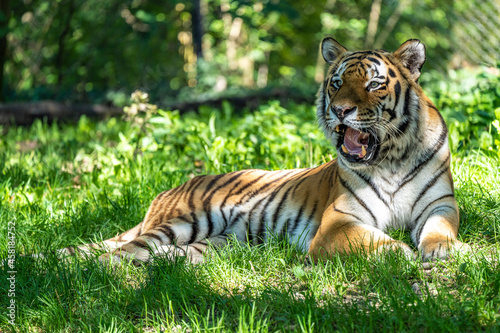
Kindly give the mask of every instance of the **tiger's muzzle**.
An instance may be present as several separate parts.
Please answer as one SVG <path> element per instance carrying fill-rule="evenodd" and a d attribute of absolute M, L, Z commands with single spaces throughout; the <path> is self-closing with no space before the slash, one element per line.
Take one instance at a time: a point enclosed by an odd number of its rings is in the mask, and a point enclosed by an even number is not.
<path fill-rule="evenodd" d="M 351 114 L 357 111 L 357 106 L 349 107 L 351 106 L 335 106 L 336 105 L 332 106 L 332 108 L 335 113 L 340 121 L 343 122 L 344 118 L 350 114 Z"/>

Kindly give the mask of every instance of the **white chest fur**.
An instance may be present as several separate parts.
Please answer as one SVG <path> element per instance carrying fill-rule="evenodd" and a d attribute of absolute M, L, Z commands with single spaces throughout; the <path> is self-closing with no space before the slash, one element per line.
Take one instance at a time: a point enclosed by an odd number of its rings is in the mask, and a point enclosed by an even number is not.
<path fill-rule="evenodd" d="M 447 195 L 453 194 L 451 184 L 447 176 L 447 165 L 442 158 L 437 158 L 422 164 L 417 168 L 413 167 L 402 168 L 395 172 L 382 168 L 375 169 L 369 175 L 353 170 L 344 170 L 340 173 L 340 177 L 348 178 L 349 182 L 345 184 L 351 191 L 351 195 L 340 208 L 349 211 L 363 222 L 382 230 L 392 227 L 413 228 L 418 219 L 429 204 L 438 198 Z"/>

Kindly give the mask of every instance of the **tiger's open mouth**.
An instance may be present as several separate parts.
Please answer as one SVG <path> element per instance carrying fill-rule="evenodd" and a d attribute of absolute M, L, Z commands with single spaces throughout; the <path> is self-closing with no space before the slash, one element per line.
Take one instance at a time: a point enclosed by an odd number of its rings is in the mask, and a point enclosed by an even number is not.
<path fill-rule="evenodd" d="M 372 134 L 360 131 L 342 124 L 336 127 L 335 130 L 339 135 L 339 139 L 337 145 L 337 151 L 344 156 L 347 161 L 357 163 L 364 162 L 368 162 L 374 159 L 378 149 L 377 148 L 376 139 Z"/>

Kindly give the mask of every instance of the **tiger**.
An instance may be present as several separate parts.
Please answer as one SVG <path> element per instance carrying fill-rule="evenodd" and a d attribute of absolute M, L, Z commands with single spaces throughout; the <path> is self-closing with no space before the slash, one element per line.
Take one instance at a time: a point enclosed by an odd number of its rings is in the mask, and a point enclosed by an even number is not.
<path fill-rule="evenodd" d="M 230 244 L 231 239 L 252 244 L 266 243 L 276 235 L 281 235 L 307 253 L 314 261 L 327 260 L 335 255 L 349 255 L 359 251 L 368 255 L 397 250 L 410 259 L 420 258 L 424 261 L 446 259 L 454 253 L 467 250 L 468 245 L 458 240 L 459 217 L 450 165 L 447 127 L 439 111 L 424 93 L 418 82 L 422 66 L 426 60 L 425 47 L 417 38 L 405 42 L 393 53 L 383 50 L 349 51 L 332 37 L 325 37 L 320 44 L 320 51 L 328 67 L 327 74 L 318 91 L 316 106 L 318 123 L 335 148 L 338 156 L 327 163 L 311 168 L 270 171 L 251 169 L 216 175 L 196 176 L 178 187 L 160 193 L 152 202 L 143 220 L 133 228 L 103 242 L 61 249 L 58 253 L 62 255 L 84 255 L 99 249 L 106 251 L 97 258 L 105 263 L 131 262 L 136 265 L 143 265 L 159 254 L 170 258 L 183 257 L 193 263 L 202 262 L 208 247 L 220 248 Z M 418 255 L 406 243 L 392 238 L 386 232 L 392 228 L 408 229 Z"/>

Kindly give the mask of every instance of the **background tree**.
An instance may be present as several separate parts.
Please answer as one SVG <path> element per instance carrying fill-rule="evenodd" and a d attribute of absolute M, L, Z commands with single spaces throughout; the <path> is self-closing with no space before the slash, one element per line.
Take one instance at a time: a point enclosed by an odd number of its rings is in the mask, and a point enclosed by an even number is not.
<path fill-rule="evenodd" d="M 0 101 L 3 101 L 3 89 L 4 71 L 4 67 L 6 59 L 7 46 L 7 42 L 8 24 L 10 16 L 10 4 L 9 0 L 2 0 L 0 3 Z"/>

